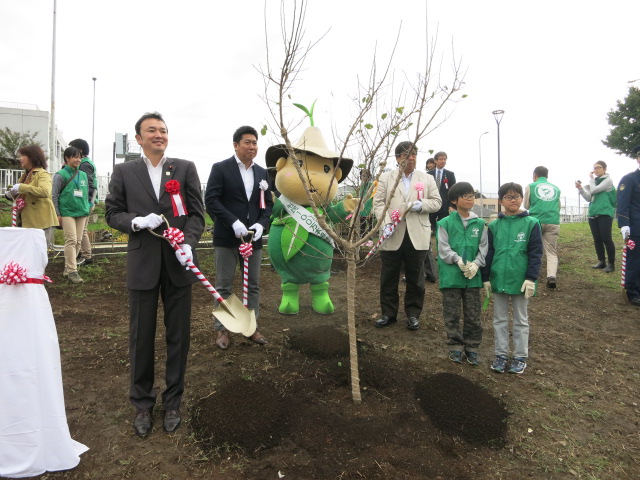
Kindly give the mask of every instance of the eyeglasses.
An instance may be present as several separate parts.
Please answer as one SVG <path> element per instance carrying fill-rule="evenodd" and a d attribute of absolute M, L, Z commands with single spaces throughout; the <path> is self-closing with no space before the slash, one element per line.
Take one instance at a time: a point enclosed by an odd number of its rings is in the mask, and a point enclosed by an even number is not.
<path fill-rule="evenodd" d="M 520 195 L 507 195 L 503 197 L 503 200 L 509 201 L 513 201 L 521 199 L 523 197 Z"/>
<path fill-rule="evenodd" d="M 475 194 L 465 194 L 460 197 L 466 200 L 474 200 L 475 198 Z"/>
<path fill-rule="evenodd" d="M 599 169 L 603 169 L 603 167 L 599 165 L 597 165 L 593 167 L 595 169 L 593 170 Z"/>

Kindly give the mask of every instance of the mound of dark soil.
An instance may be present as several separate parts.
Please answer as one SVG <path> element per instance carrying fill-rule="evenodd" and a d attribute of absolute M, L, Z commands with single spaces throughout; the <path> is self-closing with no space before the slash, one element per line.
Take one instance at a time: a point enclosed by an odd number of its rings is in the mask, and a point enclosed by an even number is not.
<path fill-rule="evenodd" d="M 287 401 L 283 399 L 276 386 L 271 381 L 236 379 L 229 382 L 221 389 L 213 395 L 200 401 L 193 419 L 193 428 L 199 440 L 212 449 L 222 446 L 235 447 L 250 452 L 263 448 L 268 448 L 279 444 L 289 431 L 288 413 L 289 407 Z"/>
<path fill-rule="evenodd" d="M 508 413 L 502 403 L 476 384 L 465 378 L 458 375 L 447 373 L 442 373 L 428 376 L 416 383 L 416 395 L 422 408 L 429 417 L 433 425 L 445 434 L 459 437 L 472 444 L 496 447 L 502 447 L 506 444 L 507 422 Z"/>
<path fill-rule="evenodd" d="M 290 347 L 304 354 L 309 357 L 318 359 L 345 358 L 349 356 L 349 339 L 347 334 L 327 325 L 322 325 L 298 331 L 296 334 L 290 336 L 288 343 Z"/>

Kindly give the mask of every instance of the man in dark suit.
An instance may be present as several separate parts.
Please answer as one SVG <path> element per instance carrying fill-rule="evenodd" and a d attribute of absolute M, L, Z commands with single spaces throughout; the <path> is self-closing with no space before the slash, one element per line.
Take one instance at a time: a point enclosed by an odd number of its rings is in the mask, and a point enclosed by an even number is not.
<path fill-rule="evenodd" d="M 448 216 L 450 204 L 448 198 L 448 191 L 456 182 L 455 173 L 444 168 L 447 161 L 447 154 L 441 151 L 435 154 L 434 158 L 437 166 L 433 169 L 428 171 L 428 173 L 434 176 L 442 202 L 442 206 L 438 212 L 430 214 L 430 221 L 433 229 L 435 229 L 436 222 Z"/>
<path fill-rule="evenodd" d="M 213 243 L 215 248 L 216 288 L 224 299 L 231 295 L 237 266 L 240 261 L 239 247 L 244 238 L 248 240 L 249 229 L 253 231 L 253 253 L 249 258 L 248 283 L 248 308 L 253 309 L 257 320 L 259 313 L 259 287 L 262 252 L 262 235 L 269 225 L 273 205 L 267 170 L 253 162 L 258 152 L 258 135 L 256 130 L 248 125 L 237 129 L 233 136 L 234 156 L 213 165 L 207 185 L 205 196 L 206 211 L 214 221 Z M 215 318 L 214 327 L 217 333 L 216 346 L 225 351 L 230 345 L 229 333 L 219 321 Z M 266 344 L 268 340 L 257 330 L 249 339 L 260 345 Z"/>
<path fill-rule="evenodd" d="M 129 293 L 130 327 L 130 358 L 131 368 L 130 401 L 138 410 L 133 424 L 137 435 L 144 437 L 151 431 L 153 424 L 152 411 L 156 401 L 154 389 L 154 352 L 158 299 L 160 293 L 163 301 L 167 349 L 166 372 L 166 387 L 162 394 L 164 412 L 163 430 L 170 433 L 177 429 L 181 421 L 179 409 L 184 388 L 184 378 L 190 341 L 191 285 L 198 280 L 195 275 L 185 269 L 186 258 L 194 259 L 193 252 L 204 230 L 204 212 L 199 178 L 194 162 L 166 157 L 165 153 L 168 143 L 168 130 L 161 115 L 155 112 L 143 115 L 135 125 L 137 143 L 142 146 L 142 158 L 116 165 L 109 186 L 109 193 L 106 199 L 106 220 L 109 225 L 129 235 L 127 261 L 127 286 Z M 166 240 L 155 236 L 146 229 L 151 229 L 160 235 L 166 228 L 160 215 L 164 215 L 172 227 L 180 228 L 186 237 L 181 247 L 186 256 L 179 256 Z M 164 189 L 169 180 L 177 182 L 180 191 L 171 194 Z"/>

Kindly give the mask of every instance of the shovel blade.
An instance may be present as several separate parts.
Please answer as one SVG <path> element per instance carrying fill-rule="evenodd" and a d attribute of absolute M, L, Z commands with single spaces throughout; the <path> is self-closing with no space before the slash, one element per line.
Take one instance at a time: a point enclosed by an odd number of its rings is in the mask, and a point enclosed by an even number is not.
<path fill-rule="evenodd" d="M 252 311 L 248 310 L 236 296 L 232 294 L 227 299 L 222 302 L 214 309 L 213 314 L 222 324 L 228 330 L 234 333 L 242 333 L 250 331 L 252 322 L 254 331 L 255 331 L 255 313 L 252 318 Z"/>

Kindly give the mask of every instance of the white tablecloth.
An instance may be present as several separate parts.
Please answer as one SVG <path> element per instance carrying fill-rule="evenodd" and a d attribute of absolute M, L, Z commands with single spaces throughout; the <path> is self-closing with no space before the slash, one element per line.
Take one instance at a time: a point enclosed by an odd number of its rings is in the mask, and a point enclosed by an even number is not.
<path fill-rule="evenodd" d="M 77 466 L 80 460 L 79 456 L 89 448 L 71 439 L 66 419 L 58 339 L 49 299 L 43 284 L 0 285 L 0 476 L 18 478 L 38 475 L 48 471 L 66 470 Z M 27 269 L 27 276 L 31 278 L 41 278 L 47 263 L 47 250 L 44 231 L 37 229 L 7 227 L 0 229 L 0 269 L 12 261 Z"/>

